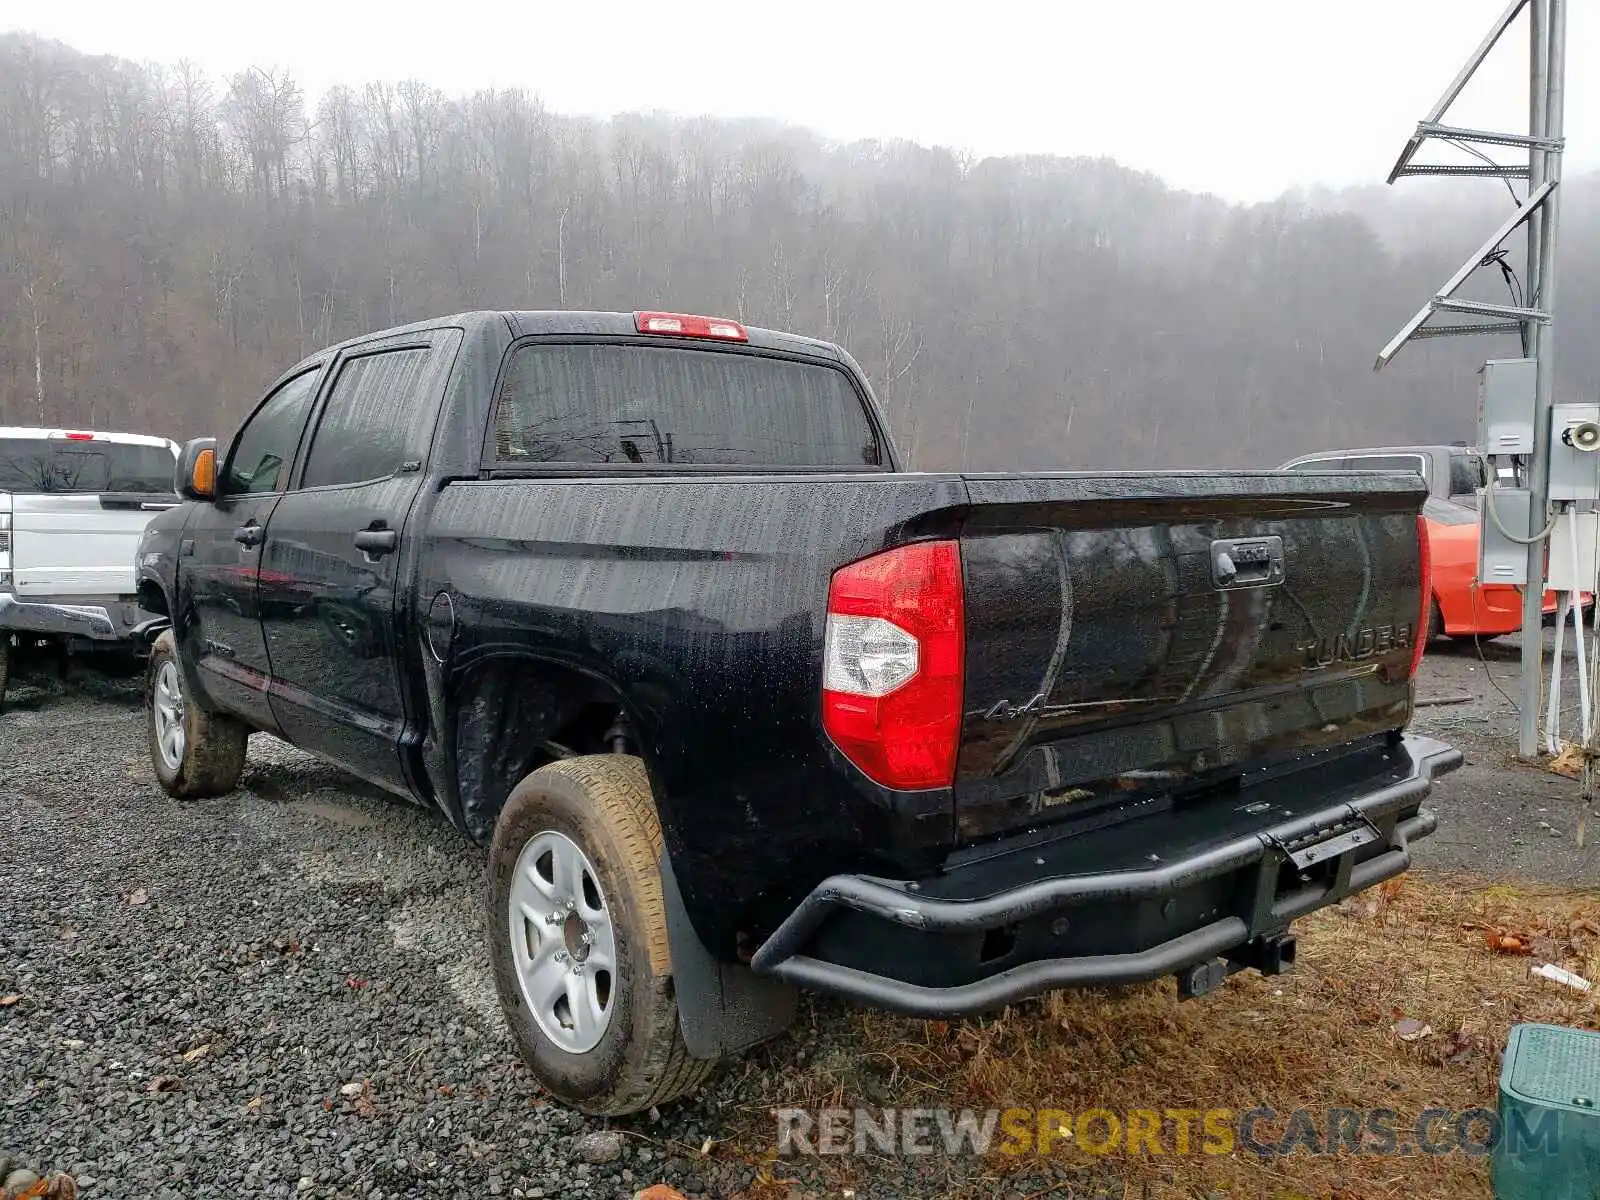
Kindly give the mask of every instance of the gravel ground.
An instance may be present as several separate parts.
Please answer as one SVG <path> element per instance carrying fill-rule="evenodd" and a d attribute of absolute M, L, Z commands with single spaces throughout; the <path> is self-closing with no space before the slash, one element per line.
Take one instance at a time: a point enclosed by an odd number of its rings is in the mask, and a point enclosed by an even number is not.
<path fill-rule="evenodd" d="M 255 736 L 242 789 L 223 800 L 178 804 L 157 789 L 147 765 L 138 682 L 83 677 L 71 684 L 18 689 L 0 720 L 0 1147 L 34 1166 L 73 1173 L 87 1197 L 619 1197 L 664 1179 L 693 1195 L 738 1196 L 755 1175 L 749 1164 L 696 1154 L 703 1141 L 761 1121 L 754 1102 L 797 1071 L 828 1074 L 860 1053 L 830 1031 L 843 1025 L 828 1002 L 807 1002 L 797 1031 L 720 1074 L 695 1100 L 608 1126 L 546 1103 L 515 1055 L 498 1013 L 481 924 L 482 855 L 439 818 L 386 797 L 270 738 Z M 1423 696 L 1468 701 L 1423 708 L 1418 726 L 1463 747 L 1470 763 L 1434 792 L 1442 829 L 1417 847 L 1420 866 L 1556 883 L 1596 883 L 1595 850 L 1576 847 L 1577 784 L 1509 761 L 1513 714 L 1493 685 L 1515 692 L 1516 646 L 1510 642 L 1432 650 L 1424 667 Z M 974 1186 L 982 1164 L 938 1159 L 862 1160 L 861 1197 L 930 1197 Z M 1120 1184 L 1041 1163 L 1036 1175 L 1010 1178 L 1005 1195 L 1049 1194 L 1069 1182 L 1079 1197 L 1122 1195 Z M 822 1176 L 809 1161 L 780 1163 L 796 1197 L 822 1196 Z"/>
<path fill-rule="evenodd" d="M 481 923 L 482 856 L 440 819 L 379 794 L 267 737 L 253 737 L 243 789 L 224 799 L 188 804 L 171 801 L 155 786 L 146 758 L 136 684 L 85 679 L 67 688 L 19 690 L 0 723 L 0 998 L 21 997 L 0 1009 L 0 1146 L 33 1166 L 72 1173 L 89 1197 L 435 1197 L 472 1196 L 625 1197 L 661 1179 L 717 1195 L 738 1182 L 676 1157 L 712 1131 L 705 1099 L 623 1125 L 625 1137 L 581 1140 L 604 1126 L 545 1102 L 515 1055 L 498 1013 Z"/>
<path fill-rule="evenodd" d="M 1429 648 L 1419 683 L 1420 700 L 1452 701 L 1419 708 L 1414 727 L 1461 748 L 1466 765 L 1439 783 L 1428 803 L 1440 814 L 1440 830 L 1416 846 L 1415 857 L 1420 869 L 1468 872 L 1492 878 L 1566 886 L 1596 886 L 1600 877 L 1600 812 L 1582 802 L 1577 781 L 1515 761 L 1520 645 L 1516 636 L 1483 643 L 1440 642 Z M 1570 634 L 1563 674 L 1563 736 L 1577 739 L 1579 715 Z M 1580 820 L 1584 822 L 1584 846 L 1578 846 Z M 1547 650 L 1553 637 L 1546 631 Z"/>

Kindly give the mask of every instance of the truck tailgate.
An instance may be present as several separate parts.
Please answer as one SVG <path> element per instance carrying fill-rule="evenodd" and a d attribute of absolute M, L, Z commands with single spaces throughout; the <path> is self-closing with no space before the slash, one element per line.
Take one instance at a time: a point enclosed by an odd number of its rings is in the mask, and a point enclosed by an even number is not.
<path fill-rule="evenodd" d="M 173 496 L 124 494 L 115 495 L 42 493 L 12 495 L 12 566 L 15 590 L 19 598 L 131 595 L 135 590 L 134 559 L 143 530 L 156 513 L 177 503 Z"/>
<path fill-rule="evenodd" d="M 955 794 L 958 841 L 968 843 L 1101 811 L 1181 803 L 1184 793 L 1227 784 L 1244 774 L 1403 727 L 1412 711 L 1410 667 L 1422 609 L 1418 516 L 1425 496 L 1420 480 L 1409 476 L 1161 473 L 1127 477 L 967 475 L 971 507 L 962 529 L 967 629 L 965 702 Z"/>

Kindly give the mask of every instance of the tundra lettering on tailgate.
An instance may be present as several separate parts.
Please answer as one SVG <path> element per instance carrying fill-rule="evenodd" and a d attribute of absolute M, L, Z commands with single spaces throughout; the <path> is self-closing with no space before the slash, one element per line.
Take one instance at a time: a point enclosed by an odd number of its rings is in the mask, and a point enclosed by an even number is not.
<path fill-rule="evenodd" d="M 1297 644 L 1296 648 L 1303 656 L 1302 669 L 1307 671 L 1325 668 L 1337 662 L 1357 662 L 1411 647 L 1415 629 L 1408 625 L 1381 625 L 1339 634 L 1331 638 L 1326 637 Z"/>

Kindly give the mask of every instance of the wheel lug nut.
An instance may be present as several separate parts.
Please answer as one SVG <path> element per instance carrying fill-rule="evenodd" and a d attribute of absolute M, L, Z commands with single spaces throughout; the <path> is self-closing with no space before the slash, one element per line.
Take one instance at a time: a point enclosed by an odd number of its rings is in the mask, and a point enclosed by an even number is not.
<path fill-rule="evenodd" d="M 559 950 L 555 952 L 554 957 L 557 962 L 566 962 L 569 957 L 568 953 L 564 950 Z"/>

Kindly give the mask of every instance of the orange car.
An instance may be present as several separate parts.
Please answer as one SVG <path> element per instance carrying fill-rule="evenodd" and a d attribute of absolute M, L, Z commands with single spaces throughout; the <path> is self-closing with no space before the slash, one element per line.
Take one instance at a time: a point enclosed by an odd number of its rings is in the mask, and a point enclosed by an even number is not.
<path fill-rule="evenodd" d="M 1291 460 L 1279 469 L 1299 472 L 1352 471 L 1408 471 L 1421 473 L 1431 492 L 1423 508 L 1430 539 L 1433 597 L 1429 637 L 1488 638 L 1519 631 L 1522 620 L 1522 588 L 1510 585 L 1477 583 L 1478 523 L 1476 492 L 1488 483 L 1488 465 L 1481 452 L 1463 445 L 1368 448 L 1324 451 Z M 1555 592 L 1544 594 L 1544 613 L 1553 614 L 1558 606 Z"/>

